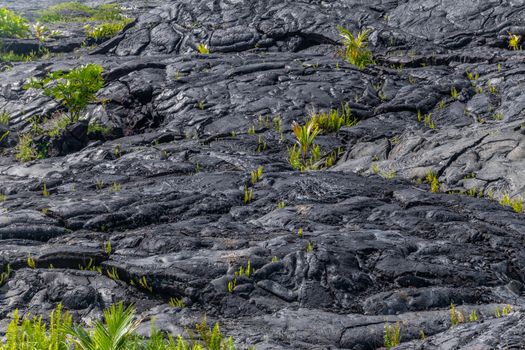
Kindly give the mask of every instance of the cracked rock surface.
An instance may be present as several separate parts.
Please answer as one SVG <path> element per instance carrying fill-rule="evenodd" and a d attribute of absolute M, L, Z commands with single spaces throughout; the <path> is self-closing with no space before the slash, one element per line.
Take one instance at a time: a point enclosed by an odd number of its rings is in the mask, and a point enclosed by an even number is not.
<path fill-rule="evenodd" d="M 525 65 L 523 52 L 508 50 L 508 33 L 525 36 L 525 5 L 520 1 L 338 1 L 209 0 L 129 1 L 121 3 L 137 19 L 123 33 L 93 48 L 80 48 L 81 30 L 50 44 L 61 54 L 30 62 L 1 65 L 0 110 L 10 113 L 9 136 L 1 141 L 0 190 L 7 197 L 0 204 L 0 269 L 13 268 L 13 274 L 0 289 L 0 329 L 4 329 L 12 310 L 44 314 L 61 301 L 79 321 L 98 318 L 104 308 L 120 300 L 133 302 L 143 317 L 155 317 L 159 328 L 178 333 L 205 314 L 241 344 L 263 349 L 374 349 L 383 346 L 384 324 L 401 324 L 401 349 L 522 349 L 525 336 L 525 216 L 499 204 L 503 195 L 516 200 L 525 193 Z M 112 128 L 112 133 L 55 157 L 20 164 L 14 157 L 18 135 L 29 129 L 34 115 L 51 115 L 61 107 L 34 89 L 22 89 L 28 78 L 44 76 L 49 71 L 70 69 L 90 62 L 104 66 L 105 87 L 97 94 L 104 103 L 90 105 L 86 118 Z M 304 122 L 312 111 L 327 111 L 347 102 L 359 124 L 317 137 L 324 155 L 340 148 L 335 165 L 322 171 L 297 172 L 288 164 L 288 148 L 294 144 L 291 122 Z M 337 23 L 353 31 L 370 28 L 370 44 L 376 63 L 361 71 L 341 60 Z M 38 2 L 19 0 L 0 3 L 27 16 L 58 1 Z M 466 319 L 475 309 L 479 320 L 451 326 L 450 306 L 453 302 Z M 433 193 L 422 180 L 432 170 L 440 182 L 440 193 Z M 233 290 L 227 288 L 238 270 L 249 262 L 254 274 L 236 278 Z M 168 307 L 169 298 L 181 298 L 187 306 L 183 309 Z M 263 166 L 262 179 L 252 186 L 250 172 Z M 196 50 L 198 43 L 207 43 L 211 54 L 201 56 Z M 246 185 L 253 189 L 253 200 L 246 205 L 243 200 Z M 512 306 L 511 314 L 495 317 L 507 304 Z M 28 256 L 36 261 L 36 269 L 28 268 Z M 417 118 L 431 117 L 433 128 Z M 103 247 L 111 241 L 111 254 Z"/>

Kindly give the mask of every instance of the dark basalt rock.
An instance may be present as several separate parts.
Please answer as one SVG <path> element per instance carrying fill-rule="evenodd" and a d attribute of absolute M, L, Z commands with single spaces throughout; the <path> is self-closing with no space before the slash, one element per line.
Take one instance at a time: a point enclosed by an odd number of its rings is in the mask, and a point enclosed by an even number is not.
<path fill-rule="evenodd" d="M 88 121 L 81 121 L 69 125 L 61 132 L 59 136 L 51 138 L 49 141 L 48 150 L 48 156 L 53 157 L 66 155 L 80 150 L 88 144 Z"/>
<path fill-rule="evenodd" d="M 111 136 L 87 135 L 87 122 L 70 125 L 59 137 L 40 141 L 49 143 L 49 158 L 22 164 L 14 160 L 13 137 L 1 142 L 4 153 L 0 160 L 0 192 L 8 196 L 0 205 L 0 269 L 9 265 L 15 270 L 6 284 L 0 287 L 0 330 L 14 309 L 44 314 L 61 301 L 79 321 L 97 318 L 103 308 L 121 299 L 135 304 L 142 317 L 155 316 L 158 328 L 178 333 L 205 314 L 242 344 L 253 344 L 258 349 L 373 349 L 382 346 L 385 323 L 401 322 L 401 349 L 491 349 L 506 346 L 520 348 L 524 334 L 525 216 L 497 203 L 504 194 L 516 199 L 525 192 L 525 134 L 523 126 L 523 52 L 507 49 L 507 33 L 522 34 L 522 6 L 511 1 L 481 3 L 408 1 L 346 1 L 340 2 L 251 0 L 246 2 L 175 0 L 123 3 L 138 18 L 123 33 L 94 48 L 69 53 L 73 43 L 84 41 L 83 34 L 72 29 L 67 37 L 48 42 L 64 55 L 13 65 L 0 74 L 0 109 L 11 114 L 9 129 L 15 134 L 27 131 L 32 115 L 51 115 L 58 106 L 38 91 L 21 88 L 28 78 L 92 62 L 103 65 L 106 84 L 97 96 L 105 105 L 91 105 L 85 118 L 112 128 Z M 342 148 L 333 168 L 305 173 L 294 171 L 288 163 L 288 150 L 295 142 L 290 123 L 305 121 L 310 112 L 335 108 L 347 102 L 360 123 L 316 138 L 324 154 Z M 341 60 L 337 23 L 353 31 L 370 28 L 370 43 L 376 63 L 361 71 Z M 468 316 L 475 309 L 480 320 L 451 327 L 450 304 Z M 7 4 L 31 17 L 36 9 L 56 2 L 19 1 Z M 441 193 L 431 193 L 422 180 L 431 169 L 439 178 Z M 231 294 L 227 287 L 241 266 L 246 267 L 249 260 L 254 273 L 238 278 Z M 252 186 L 250 172 L 263 165 L 263 179 Z M 169 297 L 183 298 L 187 308 L 168 308 Z M 243 203 L 245 185 L 253 187 L 253 202 Z M 195 51 L 198 43 L 206 43 L 212 53 L 203 56 Z M 432 117 L 435 129 L 418 120 L 418 112 Z M 513 312 L 500 318 L 494 314 L 510 303 Z M 103 273 L 79 270 L 90 263 L 101 267 Z M 28 254 L 37 261 L 37 269 L 26 268 Z M 106 271 L 117 271 L 119 280 L 109 279 Z M 111 255 L 103 250 L 107 240 L 113 245 Z M 151 290 L 135 282 L 145 277 Z M 480 73 L 470 82 L 465 71 Z M 42 196 L 44 182 L 50 196 Z M 452 87 L 458 91 L 457 99 L 451 96 Z M 457 190 L 471 195 L 448 194 Z"/>

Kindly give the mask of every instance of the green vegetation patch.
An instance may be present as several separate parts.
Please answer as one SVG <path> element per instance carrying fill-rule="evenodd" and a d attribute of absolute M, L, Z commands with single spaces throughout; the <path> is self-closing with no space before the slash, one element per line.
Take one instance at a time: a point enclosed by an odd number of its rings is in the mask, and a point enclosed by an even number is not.
<path fill-rule="evenodd" d="M 31 60 L 33 56 L 29 55 L 19 54 L 12 52 L 14 51 L 11 51 L 7 52 L 0 52 L 0 62 L 26 62 Z"/>
<path fill-rule="evenodd" d="M 26 89 L 33 88 L 42 89 L 45 95 L 53 98 L 63 106 L 67 110 L 67 114 L 72 122 L 77 122 L 81 114 L 89 104 L 96 101 L 96 93 L 104 86 L 104 80 L 102 76 L 103 69 L 100 65 L 94 64 L 89 64 L 73 69 L 66 73 L 62 71 L 57 71 L 50 73 L 45 79 L 32 79 L 23 87 Z"/>
<path fill-rule="evenodd" d="M 5 8 L 0 8 L 0 37 L 15 38 L 20 38 L 27 37 L 30 33 L 28 21 L 24 18 Z"/>
<path fill-rule="evenodd" d="M 237 350 L 232 338 L 222 334 L 218 322 L 212 327 L 208 326 L 205 319 L 192 330 L 188 330 L 188 337 L 168 335 L 152 326 L 149 339 L 138 335 L 136 331 L 142 320 L 136 317 L 134 308 L 130 306 L 126 308 L 120 303 L 110 307 L 103 312 L 103 320 L 98 320 L 88 329 L 83 325 L 74 323 L 71 316 L 67 311 L 63 311 L 61 305 L 51 312 L 49 323 L 44 322 L 42 316 L 27 315 L 22 318 L 18 310 L 14 312 L 12 320 L 5 331 L 5 338 L 0 341 L 0 350 L 24 349 L 39 350 L 67 350 L 71 349 L 86 350 L 208 350 Z"/>
<path fill-rule="evenodd" d="M 127 19 L 127 17 L 122 14 L 122 8 L 117 4 L 106 4 L 95 7 L 91 7 L 77 2 L 67 2 L 52 6 L 44 10 L 39 11 L 39 16 L 38 21 L 45 23 L 64 22 L 94 22 L 117 21 Z"/>
<path fill-rule="evenodd" d="M 73 69 L 68 72 L 61 71 L 57 71 L 50 73 L 43 79 L 30 79 L 24 87 L 25 89 L 34 88 L 43 90 L 43 94 L 53 98 L 66 109 L 64 113 L 49 121 L 41 117 L 34 117 L 31 124 L 31 130 L 21 135 L 18 143 L 16 158 L 23 162 L 39 159 L 46 158 L 48 145 L 45 143 L 38 143 L 34 141 L 36 136 L 46 135 L 50 137 L 54 137 L 59 136 L 64 129 L 69 125 L 78 121 L 89 104 L 97 101 L 96 94 L 104 85 L 104 80 L 102 76 L 103 70 L 102 66 L 95 64 L 88 64 Z M 91 132 L 98 131 L 105 133 L 105 129 L 101 127 L 96 131 L 92 125 Z"/>
<path fill-rule="evenodd" d="M 122 20 L 110 22 L 102 23 L 93 27 L 88 25 L 84 27 L 86 31 L 87 37 L 96 40 L 103 40 L 108 39 L 113 37 L 123 30 L 125 26 L 133 21 L 130 17 Z"/>

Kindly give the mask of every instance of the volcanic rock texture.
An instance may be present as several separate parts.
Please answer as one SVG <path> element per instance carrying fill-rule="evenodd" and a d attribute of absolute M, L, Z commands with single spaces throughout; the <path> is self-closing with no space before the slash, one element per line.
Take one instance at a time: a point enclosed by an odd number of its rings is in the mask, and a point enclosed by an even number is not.
<path fill-rule="evenodd" d="M 61 301 L 80 321 L 99 317 L 102 309 L 119 300 L 134 302 L 143 317 L 155 316 L 158 327 L 178 333 L 205 314 L 243 345 L 253 345 L 258 349 L 374 349 L 382 346 L 385 323 L 401 322 L 401 349 L 524 349 L 525 216 L 499 204 L 503 195 L 515 199 L 525 193 L 525 89 L 525 54 L 508 49 L 508 34 L 525 35 L 525 2 L 516 0 L 366 0 L 319 1 L 315 0 L 169 0 L 123 3 L 138 19 L 121 34 L 93 48 L 71 51 L 80 38 L 73 36 L 47 44 L 63 54 L 26 63 L 4 64 L 0 79 L 0 109 L 11 114 L 10 132 L 0 162 L 0 189 L 7 199 L 0 203 L 0 267 L 15 270 L 0 292 L 0 322 L 3 327 L 14 309 L 44 314 Z M 13 157 L 17 134 L 30 128 L 30 117 L 51 114 L 60 107 L 38 91 L 21 88 L 29 77 L 41 77 L 48 71 L 73 68 L 88 62 L 103 65 L 106 84 L 97 96 L 106 103 L 91 105 L 87 117 L 113 129 L 112 136 L 91 142 L 79 151 L 22 164 Z M 288 148 L 294 144 L 291 121 L 304 122 L 310 113 L 338 107 L 347 102 L 360 123 L 317 138 L 324 155 L 341 148 L 336 163 L 327 170 L 296 172 L 288 163 Z M 343 61 L 337 52 L 341 49 L 337 24 L 355 32 L 368 28 L 375 64 L 361 71 Z M 47 7 L 51 2 L 19 0 L 0 2 L 30 17 L 36 7 Z M 475 309 L 480 320 L 451 327 L 450 304 L 467 317 Z M 428 185 L 420 181 L 432 170 L 441 182 L 440 193 L 431 193 Z M 227 285 L 249 260 L 253 275 L 238 278 L 231 292 Z M 262 179 L 251 187 L 250 172 L 264 166 Z M 169 298 L 183 298 L 186 308 L 168 307 Z M 208 43 L 210 55 L 197 54 L 198 43 Z M 246 185 L 253 189 L 252 203 L 243 203 Z M 431 113 L 434 129 L 417 119 Z M 511 313 L 497 318 L 496 311 L 510 304 Z M 101 266 L 102 273 L 78 268 L 90 265 Z M 27 268 L 28 255 L 36 261 L 37 269 Z M 104 242 L 111 242 L 112 253 L 105 252 Z M 107 271 L 118 273 L 118 279 L 109 279 Z"/>

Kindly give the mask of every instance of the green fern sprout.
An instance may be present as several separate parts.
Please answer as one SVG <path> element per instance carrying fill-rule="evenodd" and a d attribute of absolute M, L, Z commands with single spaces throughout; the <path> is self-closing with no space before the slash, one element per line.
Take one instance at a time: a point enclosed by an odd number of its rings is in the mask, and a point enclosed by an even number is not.
<path fill-rule="evenodd" d="M 508 34 L 509 38 L 508 37 L 509 44 L 508 44 L 510 49 L 514 50 L 518 50 L 521 49 L 520 45 L 521 37 L 520 35 L 516 35 L 509 32 Z"/>
<path fill-rule="evenodd" d="M 36 260 L 31 257 L 31 255 L 28 255 L 27 260 L 27 264 L 29 268 L 34 269 L 36 268 Z"/>
<path fill-rule="evenodd" d="M 234 289 L 236 286 L 236 281 L 237 283 L 236 276 L 234 279 L 228 282 L 227 288 L 229 293 L 233 293 Z"/>
<path fill-rule="evenodd" d="M 475 81 L 479 80 L 479 73 L 476 69 L 476 72 L 474 73 L 467 71 L 466 70 L 467 79 L 470 80 L 473 85 Z"/>
<path fill-rule="evenodd" d="M 348 103 L 342 104 L 340 109 L 332 109 L 327 113 L 323 112 L 317 113 L 313 113 L 310 118 L 310 122 L 317 124 L 320 130 L 327 132 L 335 132 L 339 131 L 342 126 L 346 126 L 350 127 L 356 125 L 359 120 L 352 116 L 351 110 Z"/>
<path fill-rule="evenodd" d="M 111 242 L 109 241 L 105 242 L 104 241 L 103 247 L 105 252 L 108 256 L 111 255 L 112 251 L 112 249 Z"/>
<path fill-rule="evenodd" d="M 206 43 L 200 43 L 197 45 L 197 49 L 200 54 L 202 54 L 206 55 L 210 53 L 209 49 Z"/>
<path fill-rule="evenodd" d="M 115 36 L 123 30 L 129 23 L 133 22 L 133 19 L 128 18 L 122 20 L 103 23 L 97 25 L 93 27 L 89 25 L 84 26 L 87 37 L 99 41 L 109 39 Z"/>
<path fill-rule="evenodd" d="M 522 213 L 523 211 L 523 198 L 521 197 L 513 199 L 511 199 L 509 195 L 505 194 L 500 201 L 500 204 L 511 208 L 517 213 Z"/>
<path fill-rule="evenodd" d="M 512 310 L 512 307 L 508 304 L 506 305 L 502 308 L 502 315 L 505 316 L 509 315 Z"/>
<path fill-rule="evenodd" d="M 247 188 L 249 187 L 245 186 L 244 195 L 244 202 L 245 204 L 249 204 L 252 200 L 253 196 L 253 192 L 252 188 Z"/>
<path fill-rule="evenodd" d="M 320 131 L 319 127 L 315 121 L 310 120 L 305 126 L 301 126 L 296 122 L 292 122 L 292 129 L 296 138 L 296 142 L 300 149 L 303 159 L 306 159 L 308 152 L 310 148 L 314 143 L 315 139 Z"/>
<path fill-rule="evenodd" d="M 250 277 L 253 272 L 251 268 L 251 263 L 248 259 L 247 266 L 245 269 L 242 265 L 239 269 L 240 270 L 235 272 L 235 277 L 243 277 L 250 278 Z"/>
<path fill-rule="evenodd" d="M 431 172 L 427 173 L 426 178 L 427 183 L 429 183 L 431 188 L 430 188 L 432 193 L 436 193 L 439 192 L 440 186 L 440 184 L 437 175 L 430 171 Z"/>
<path fill-rule="evenodd" d="M 147 276 L 142 276 L 138 281 L 139 286 L 144 289 L 150 292 L 151 294 L 153 291 L 153 287 L 149 285 L 147 280 L 146 277 Z"/>
<path fill-rule="evenodd" d="M 4 111 L 0 111 L 0 124 L 3 125 L 9 125 L 9 124 L 11 117 L 9 113 Z"/>
<path fill-rule="evenodd" d="M 375 63 L 373 59 L 372 52 L 368 48 L 368 42 L 369 30 L 360 31 L 356 36 L 348 30 L 341 26 L 336 26 L 339 32 L 342 39 L 342 43 L 344 47 L 343 56 L 346 61 L 351 64 L 356 66 L 360 69 L 364 69 L 367 65 Z"/>
<path fill-rule="evenodd" d="M 125 345 L 127 340 L 131 338 L 141 321 L 135 318 L 135 310 L 131 305 L 124 309 L 123 303 L 118 303 L 104 311 L 104 322 L 96 321 L 91 332 L 80 326 L 74 326 L 67 328 L 68 332 L 73 336 L 73 341 L 75 345 L 75 349 L 82 350 L 122 350 L 126 349 Z"/>
<path fill-rule="evenodd" d="M 44 197 L 48 197 L 49 195 L 49 193 L 47 189 L 46 183 L 43 184 L 43 189 L 42 194 Z"/>
<path fill-rule="evenodd" d="M 377 163 L 373 163 L 372 166 L 372 171 L 374 175 L 377 175 L 380 171 L 379 165 Z"/>
<path fill-rule="evenodd" d="M 182 298 L 175 298 L 171 297 L 168 302 L 168 305 L 173 308 L 183 308 L 185 307 L 185 303 L 183 302 Z"/>
<path fill-rule="evenodd" d="M 66 341 L 66 331 L 70 326 L 72 321 L 71 316 L 66 312 L 63 313 L 61 304 L 58 304 L 55 310 L 51 311 L 49 326 L 42 322 L 42 318 L 28 314 L 22 320 L 17 309 L 13 314 L 13 318 L 7 328 L 5 343 L 0 342 L 0 348 L 7 350 L 67 350 L 70 348 Z"/>
<path fill-rule="evenodd" d="M 254 186 L 262 177 L 263 172 L 264 168 L 262 167 L 258 167 L 258 169 L 251 172 L 251 181 Z"/>
<path fill-rule="evenodd" d="M 450 307 L 450 313 L 451 325 L 454 326 L 458 325 L 458 324 L 466 322 L 465 321 L 465 315 L 461 312 L 457 310 L 455 304 L 452 303 Z"/>
<path fill-rule="evenodd" d="M 395 325 L 385 324 L 384 331 L 384 346 L 388 349 L 390 349 L 400 344 L 400 334 L 401 324 L 397 321 Z"/>
<path fill-rule="evenodd" d="M 100 266 L 96 266 L 92 258 L 90 258 L 86 266 L 79 265 L 79 270 L 92 271 L 100 273 L 102 273 L 102 269 Z"/>
<path fill-rule="evenodd" d="M 112 187 L 112 191 L 116 193 L 118 193 L 121 189 L 121 184 L 119 183 L 114 182 Z"/>
<path fill-rule="evenodd" d="M 263 137 L 261 136 L 259 136 L 258 141 L 258 145 L 257 152 L 259 153 L 267 149 L 267 144 Z"/>
<path fill-rule="evenodd" d="M 288 149 L 289 159 L 288 159 L 291 166 L 295 169 L 301 169 L 302 171 L 303 166 L 301 160 L 301 151 L 294 145 L 293 147 Z"/>
<path fill-rule="evenodd" d="M 110 268 L 112 269 L 106 269 L 106 273 L 109 278 L 115 281 L 118 280 L 120 280 L 117 269 L 114 266 Z"/>
<path fill-rule="evenodd" d="M 282 121 L 280 116 L 276 116 L 275 118 L 274 116 L 273 122 L 275 131 L 280 134 L 281 132 L 282 134 Z"/>
<path fill-rule="evenodd" d="M 308 242 L 306 248 L 306 252 L 309 253 L 313 252 L 314 248 L 314 245 L 310 242 Z"/>
<path fill-rule="evenodd" d="M 451 97 L 455 100 L 457 100 L 459 98 L 459 94 L 456 88 L 454 87 L 452 87 L 451 90 Z"/>
<path fill-rule="evenodd" d="M 469 315 L 469 321 L 472 322 L 477 322 L 478 320 L 478 318 L 476 310 L 473 310 Z"/>
<path fill-rule="evenodd" d="M 5 266 L 4 266 L 3 270 L 5 270 L 0 273 L 0 287 L 4 285 L 6 283 L 10 276 L 12 271 L 10 265 L 8 264 Z"/>

